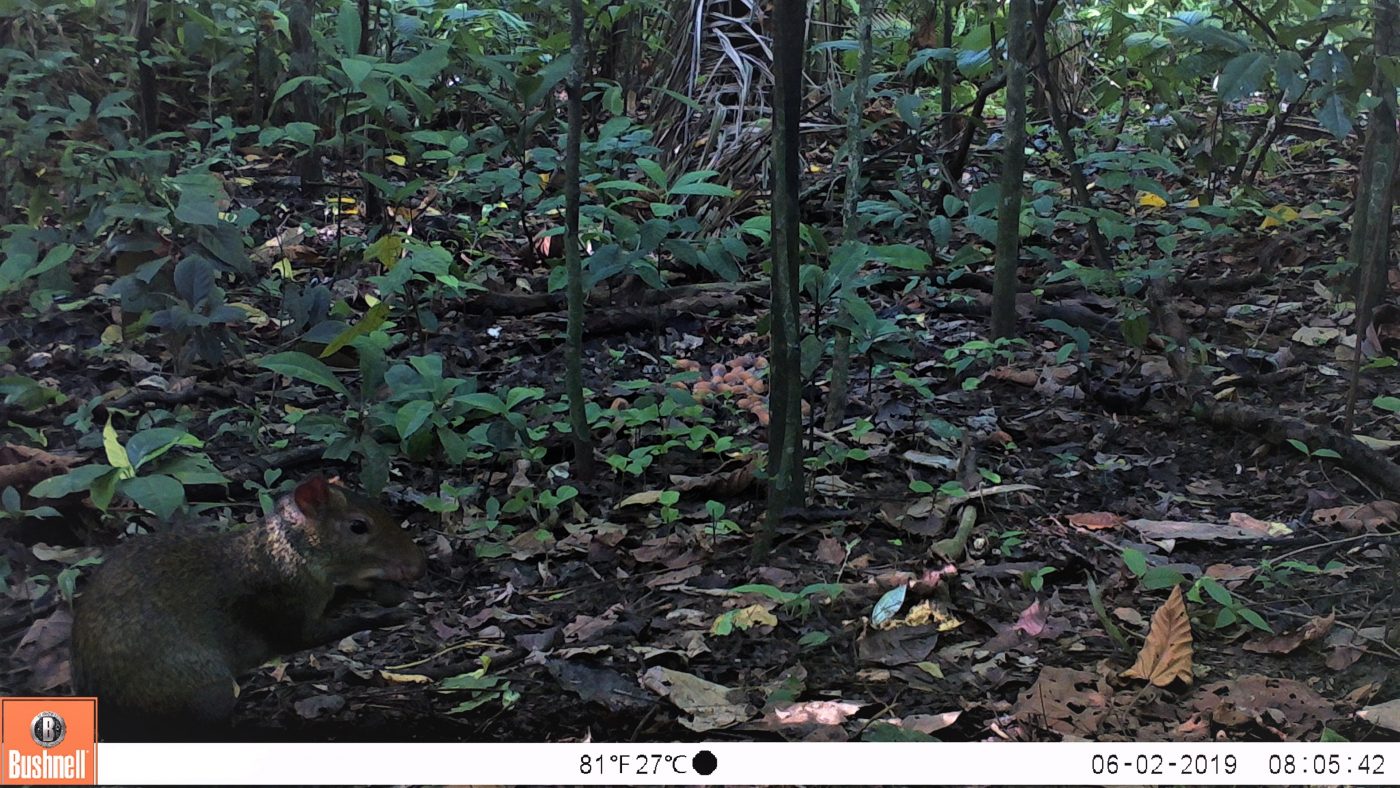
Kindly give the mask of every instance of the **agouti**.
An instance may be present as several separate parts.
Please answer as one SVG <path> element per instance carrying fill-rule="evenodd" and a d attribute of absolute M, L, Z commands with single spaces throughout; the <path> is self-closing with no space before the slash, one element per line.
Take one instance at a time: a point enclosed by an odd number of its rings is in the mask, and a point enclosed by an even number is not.
<path fill-rule="evenodd" d="M 170 534 L 136 538 L 115 550 L 76 601 L 73 629 L 73 674 L 76 693 L 99 697 L 99 723 L 105 738 L 180 738 L 209 736 L 225 729 L 236 702 L 236 677 L 273 657 L 326 643 L 366 629 L 403 622 L 412 616 L 400 609 L 380 608 L 366 615 L 329 615 L 326 610 L 338 588 L 370 588 L 377 581 L 410 581 L 421 577 L 426 565 L 422 551 L 379 504 L 317 476 L 306 480 L 278 502 L 274 513 L 257 526 L 238 532 L 190 535 Z"/>

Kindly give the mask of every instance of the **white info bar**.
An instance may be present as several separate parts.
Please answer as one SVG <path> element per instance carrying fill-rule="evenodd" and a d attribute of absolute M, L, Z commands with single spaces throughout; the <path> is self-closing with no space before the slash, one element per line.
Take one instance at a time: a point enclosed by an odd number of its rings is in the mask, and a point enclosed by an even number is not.
<path fill-rule="evenodd" d="M 938 784 L 1131 784 L 1392 784 L 1400 782 L 1400 743 L 1212 743 L 1190 744 L 1162 743 L 818 743 L 590 744 L 386 744 L 373 743 L 273 744 L 124 744 L 99 744 L 97 777 L 102 784 L 131 785 L 214 784 L 356 785 L 573 784 L 844 784 L 849 785 Z"/>

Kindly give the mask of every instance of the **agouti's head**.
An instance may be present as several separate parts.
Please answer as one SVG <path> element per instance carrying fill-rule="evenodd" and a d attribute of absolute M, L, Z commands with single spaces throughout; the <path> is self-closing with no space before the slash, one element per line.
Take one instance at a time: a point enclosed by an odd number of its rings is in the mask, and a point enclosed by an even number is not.
<path fill-rule="evenodd" d="M 298 484 L 291 496 L 291 502 L 302 516 L 306 542 L 314 555 L 308 557 L 318 563 L 331 581 L 338 585 L 365 587 L 375 580 L 410 581 L 420 578 L 425 572 L 425 555 L 383 507 L 366 497 L 349 491 L 317 475 Z"/>

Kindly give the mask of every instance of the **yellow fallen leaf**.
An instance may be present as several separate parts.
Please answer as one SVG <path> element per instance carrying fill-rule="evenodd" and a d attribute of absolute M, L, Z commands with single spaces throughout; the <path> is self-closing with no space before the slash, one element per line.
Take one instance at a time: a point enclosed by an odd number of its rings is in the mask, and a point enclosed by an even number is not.
<path fill-rule="evenodd" d="M 101 344 L 109 346 L 115 346 L 120 344 L 123 338 L 123 334 L 121 326 L 117 325 L 110 325 L 101 332 Z"/>
<path fill-rule="evenodd" d="M 432 679 L 426 675 L 416 674 L 397 673 L 380 669 L 379 673 L 380 677 L 391 683 L 398 684 L 403 684 L 424 685 L 432 683 Z"/>
<path fill-rule="evenodd" d="M 1280 204 L 1275 206 L 1262 221 L 1259 229 L 1268 229 L 1272 227 L 1281 226 L 1287 222 L 1291 222 L 1299 218 L 1299 211 L 1290 206 Z"/>
<path fill-rule="evenodd" d="M 406 165 L 406 157 L 400 154 L 393 154 L 386 156 L 386 160 L 390 163 L 401 167 Z"/>
<path fill-rule="evenodd" d="M 1166 207 L 1167 203 L 1162 197 L 1154 193 L 1143 191 L 1139 191 L 1136 203 L 1140 206 L 1152 208 L 1159 208 Z"/>
<path fill-rule="evenodd" d="M 283 258 L 272 266 L 272 271 L 280 275 L 285 279 L 293 279 L 295 276 L 291 261 L 287 258 Z"/>

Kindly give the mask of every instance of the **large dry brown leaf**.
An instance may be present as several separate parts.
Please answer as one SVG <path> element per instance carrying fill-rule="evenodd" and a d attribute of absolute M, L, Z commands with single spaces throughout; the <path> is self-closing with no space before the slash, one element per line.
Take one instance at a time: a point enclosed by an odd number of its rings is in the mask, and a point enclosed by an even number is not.
<path fill-rule="evenodd" d="M 1159 687 L 1165 687 L 1178 678 L 1187 684 L 1192 683 L 1192 638 L 1189 621 L 1180 587 L 1176 586 L 1167 600 L 1153 616 L 1146 641 L 1133 666 L 1122 673 L 1122 677 L 1143 679 Z"/>

